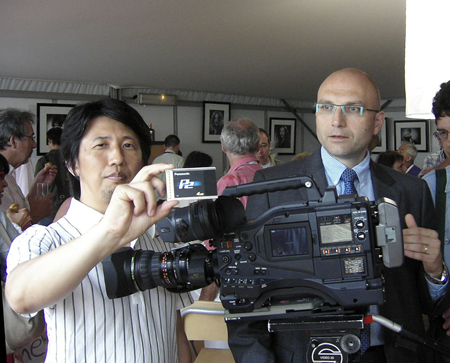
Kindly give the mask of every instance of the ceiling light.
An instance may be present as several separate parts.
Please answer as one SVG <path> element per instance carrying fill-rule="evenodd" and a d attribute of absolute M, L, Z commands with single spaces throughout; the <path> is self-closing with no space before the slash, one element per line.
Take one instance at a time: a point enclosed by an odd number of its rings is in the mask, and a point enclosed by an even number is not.
<path fill-rule="evenodd" d="M 136 99 L 137 103 L 141 105 L 168 105 L 172 106 L 176 104 L 176 96 L 172 95 L 162 94 L 139 93 Z"/>
<path fill-rule="evenodd" d="M 440 88 L 441 84 L 450 80 L 450 73 L 449 60 L 450 52 L 445 39 L 448 32 L 448 24 L 440 17 L 450 13 L 450 2 L 446 0 L 406 0 L 406 31 L 405 54 L 405 78 L 406 100 L 406 116 L 412 118 L 435 119 L 431 111 L 433 98 Z"/>

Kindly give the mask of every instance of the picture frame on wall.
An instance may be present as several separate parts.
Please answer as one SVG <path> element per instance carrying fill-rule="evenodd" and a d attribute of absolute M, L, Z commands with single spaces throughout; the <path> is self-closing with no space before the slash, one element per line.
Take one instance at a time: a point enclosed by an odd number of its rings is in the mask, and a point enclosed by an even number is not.
<path fill-rule="evenodd" d="M 279 154 L 295 154 L 296 125 L 296 120 L 288 118 L 270 118 L 270 134 L 271 142 L 274 142 L 275 146 L 275 150 Z"/>
<path fill-rule="evenodd" d="M 226 122 L 230 122 L 230 103 L 214 102 L 206 102 L 206 100 L 203 104 L 203 143 L 220 143 L 220 136 L 222 129 Z"/>
<path fill-rule="evenodd" d="M 36 111 L 37 119 L 36 129 L 37 133 L 37 140 L 36 138 L 37 147 L 36 151 L 38 156 L 44 155 L 48 153 L 50 149 L 48 144 L 46 135 L 48 130 L 55 127 L 63 127 L 63 123 L 67 115 L 70 111 L 75 105 L 69 104 L 38 103 L 37 106 L 37 113 Z"/>
<path fill-rule="evenodd" d="M 388 137 L 387 139 L 387 124 L 389 119 L 387 118 L 386 118 L 380 131 L 378 135 L 377 134 L 378 139 L 378 143 L 372 151 L 372 153 L 379 153 L 387 151 L 388 147 L 387 146 Z"/>
<path fill-rule="evenodd" d="M 394 121 L 394 130 L 395 150 L 398 150 L 402 143 L 403 142 L 409 142 L 414 144 L 419 152 L 429 152 L 429 129 L 428 120 L 403 120 L 401 121 Z"/>

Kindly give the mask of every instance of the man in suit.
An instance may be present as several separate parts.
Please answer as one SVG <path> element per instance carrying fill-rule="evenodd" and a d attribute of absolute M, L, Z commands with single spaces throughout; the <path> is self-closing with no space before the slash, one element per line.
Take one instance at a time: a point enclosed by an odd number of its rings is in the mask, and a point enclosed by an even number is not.
<path fill-rule="evenodd" d="M 404 165 L 407 174 L 415 176 L 418 176 L 421 171 L 421 169 L 414 164 L 414 161 L 417 155 L 417 149 L 415 145 L 411 143 L 404 142 L 402 144 L 398 150 L 399 153 L 403 155 L 404 161 Z"/>
<path fill-rule="evenodd" d="M 448 270 L 443 263 L 437 233 L 429 228 L 434 228 L 434 210 L 430 194 L 424 181 L 397 172 L 373 162 L 367 149 L 373 135 L 378 134 L 384 121 L 384 114 L 380 109 L 380 96 L 377 86 L 367 74 L 355 69 L 344 69 L 331 74 L 319 88 L 316 109 L 316 125 L 318 137 L 322 147 L 309 157 L 257 172 L 254 181 L 262 181 L 293 176 L 312 175 L 321 195 L 329 185 L 335 185 L 339 194 L 344 194 L 344 183 L 340 178 L 343 171 L 351 168 L 357 175 L 354 185 L 359 196 L 366 196 L 371 200 L 387 197 L 395 201 L 399 208 L 403 230 L 405 261 L 400 268 L 382 268 L 385 284 L 385 304 L 378 307 L 380 314 L 417 333 L 425 333 L 422 314 L 434 315 L 443 313 L 449 301 L 446 274 Z M 228 322 L 229 343 L 237 362 L 305 362 L 308 334 L 303 331 L 268 333 L 267 321 L 249 322 Z M 361 362 L 415 362 L 432 361 L 422 347 L 412 344 L 391 331 L 376 324 L 371 324 L 371 346 L 361 357 Z M 249 220 L 255 219 L 266 210 L 282 204 L 289 204 L 307 200 L 306 189 L 282 191 L 250 196 L 247 207 L 247 216 Z"/>

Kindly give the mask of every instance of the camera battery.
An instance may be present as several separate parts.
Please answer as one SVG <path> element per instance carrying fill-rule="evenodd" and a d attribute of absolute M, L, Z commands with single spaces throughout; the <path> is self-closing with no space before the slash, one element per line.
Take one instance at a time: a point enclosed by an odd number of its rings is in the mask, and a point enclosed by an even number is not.
<path fill-rule="evenodd" d="M 216 174 L 216 167 L 201 167 L 199 168 L 179 168 L 166 170 L 166 178 L 167 200 L 187 200 L 210 199 L 214 199 L 218 197 L 217 193 Z"/>

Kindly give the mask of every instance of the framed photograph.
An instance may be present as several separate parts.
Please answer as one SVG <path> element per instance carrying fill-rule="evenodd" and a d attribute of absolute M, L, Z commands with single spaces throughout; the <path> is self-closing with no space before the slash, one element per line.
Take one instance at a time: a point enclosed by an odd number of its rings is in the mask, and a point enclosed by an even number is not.
<path fill-rule="evenodd" d="M 43 155 L 49 152 L 50 150 L 49 146 L 48 146 L 46 134 L 49 129 L 56 127 L 62 127 L 64 121 L 67 115 L 74 106 L 75 105 L 69 104 L 37 103 L 37 123 L 36 127 L 37 133 L 37 156 Z"/>
<path fill-rule="evenodd" d="M 220 135 L 223 127 L 225 123 L 230 121 L 230 103 L 208 102 L 204 102 L 203 107 L 203 142 L 208 143 L 216 143 L 220 142 Z"/>
<path fill-rule="evenodd" d="M 270 118 L 270 134 L 271 142 L 275 142 L 275 150 L 280 154 L 295 154 L 296 119 L 280 118 Z"/>
<path fill-rule="evenodd" d="M 387 146 L 388 137 L 387 139 L 387 124 L 389 120 L 390 119 L 386 118 L 380 131 L 378 135 L 377 134 L 378 140 L 377 144 L 375 147 L 372 151 L 372 153 L 379 153 L 387 151 L 388 147 Z"/>
<path fill-rule="evenodd" d="M 428 141 L 428 135 L 429 131 L 428 124 L 428 120 L 410 120 L 406 121 L 394 121 L 395 143 L 395 151 L 401 146 L 402 142 L 409 142 L 414 144 L 419 152 L 427 152 L 429 148 Z"/>

